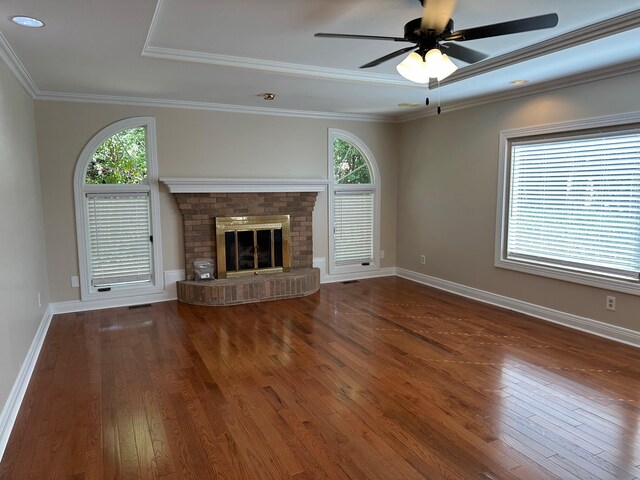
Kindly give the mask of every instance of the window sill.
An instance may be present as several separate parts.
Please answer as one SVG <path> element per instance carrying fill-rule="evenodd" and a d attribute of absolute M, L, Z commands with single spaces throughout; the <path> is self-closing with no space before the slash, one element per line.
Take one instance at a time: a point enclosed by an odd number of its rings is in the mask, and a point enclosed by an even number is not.
<path fill-rule="evenodd" d="M 365 266 L 359 265 L 332 266 L 330 270 L 330 274 L 345 274 L 362 272 L 379 270 L 380 269 L 379 265 L 374 263 Z"/>
<path fill-rule="evenodd" d="M 123 287 L 115 287 L 111 290 L 106 292 L 99 292 L 94 290 L 90 291 L 84 290 L 88 293 L 81 292 L 81 301 L 87 301 L 104 300 L 124 298 L 145 295 L 149 295 L 163 293 L 164 289 L 164 285 L 150 285 L 142 287 L 129 287 L 131 288 Z"/>
<path fill-rule="evenodd" d="M 498 259 L 494 262 L 496 267 L 530 274 L 599 288 L 611 291 L 626 293 L 634 295 L 640 295 L 640 283 L 638 282 L 624 280 L 566 270 L 559 268 L 550 267 L 511 260 Z"/>

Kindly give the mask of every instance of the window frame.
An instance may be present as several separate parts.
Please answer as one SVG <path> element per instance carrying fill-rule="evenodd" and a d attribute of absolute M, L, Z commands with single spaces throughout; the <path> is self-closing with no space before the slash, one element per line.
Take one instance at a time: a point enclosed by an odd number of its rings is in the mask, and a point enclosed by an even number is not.
<path fill-rule="evenodd" d="M 132 117 L 112 123 L 95 134 L 84 147 L 77 161 L 74 173 L 74 196 L 80 288 L 81 301 L 104 300 L 160 293 L 164 291 L 159 197 L 155 123 L 155 117 Z M 91 285 L 90 264 L 90 248 L 87 205 L 84 197 L 89 193 L 149 193 L 150 211 L 150 230 L 153 237 L 151 252 L 153 266 L 151 283 L 147 285 L 115 286 L 106 292 L 99 292 Z M 102 143 L 119 132 L 138 127 L 145 127 L 145 145 L 147 165 L 147 180 L 140 184 L 86 184 L 86 172 L 95 152 Z"/>
<path fill-rule="evenodd" d="M 362 140 L 350 132 L 334 128 L 328 128 L 328 208 L 329 242 L 329 260 L 328 265 L 330 274 L 344 274 L 380 270 L 380 197 L 381 183 L 379 169 L 374 155 Z M 335 215 L 335 192 L 350 192 L 373 193 L 374 198 L 373 215 L 373 262 L 368 265 L 336 265 L 335 256 L 335 237 L 333 228 Z M 333 144 L 336 139 L 344 140 L 356 146 L 362 155 L 369 168 L 371 179 L 371 184 L 336 184 L 335 179 L 333 151 Z"/>
<path fill-rule="evenodd" d="M 546 136 L 551 140 L 597 134 L 609 134 L 628 131 L 640 127 L 640 112 L 591 118 L 530 127 L 505 130 L 500 132 L 497 196 L 496 231 L 494 261 L 495 267 L 614 291 L 640 295 L 640 281 L 619 279 L 588 272 L 582 272 L 556 266 L 532 263 L 507 257 L 507 247 L 508 221 L 510 205 L 511 147 L 514 142 L 518 143 L 538 137 L 542 139 Z"/>

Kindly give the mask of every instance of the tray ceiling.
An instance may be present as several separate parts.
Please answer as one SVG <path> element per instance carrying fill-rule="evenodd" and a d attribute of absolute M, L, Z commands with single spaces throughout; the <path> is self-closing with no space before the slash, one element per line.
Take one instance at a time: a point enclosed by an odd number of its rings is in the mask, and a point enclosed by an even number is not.
<path fill-rule="evenodd" d="M 426 96 L 436 96 L 434 92 L 403 79 L 395 71 L 396 60 L 362 71 L 358 66 L 399 48 L 392 42 L 313 38 L 315 31 L 402 36 L 404 23 L 421 15 L 419 0 L 317 0 L 312 2 L 295 0 L 159 0 L 138 0 L 131 2 L 112 0 L 4 0 L 0 6 L 0 30 L 5 50 L 31 84 L 37 98 L 133 102 L 273 113 L 349 117 L 367 119 L 392 118 L 423 113 L 424 107 L 411 110 L 397 106 L 402 103 L 423 104 Z M 617 73 L 640 67 L 640 50 L 634 47 L 640 42 L 640 14 L 636 1 L 620 0 L 614 3 L 591 0 L 550 1 L 496 0 L 481 2 L 460 0 L 453 18 L 458 29 L 557 11 L 560 20 L 557 28 L 464 43 L 491 56 L 487 61 L 462 69 L 439 88 L 442 101 L 454 105 L 521 90 L 540 88 L 567 76 L 589 79 L 589 72 L 607 69 Z M 25 29 L 10 23 L 9 17 L 20 14 L 41 18 L 47 25 L 40 29 Z M 277 93 L 276 100 L 267 103 L 258 94 L 268 91 Z M 531 81 L 526 86 L 514 87 L 508 81 L 523 78 Z M 583 28 L 603 21 L 602 28 Z M 578 29 L 579 36 L 567 35 Z"/>

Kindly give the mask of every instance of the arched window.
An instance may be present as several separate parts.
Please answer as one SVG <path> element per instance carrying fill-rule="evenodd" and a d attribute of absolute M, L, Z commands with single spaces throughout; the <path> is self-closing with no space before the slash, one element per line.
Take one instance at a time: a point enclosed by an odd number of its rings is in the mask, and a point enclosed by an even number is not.
<path fill-rule="evenodd" d="M 376 162 L 372 154 L 362 141 L 348 132 L 336 129 L 329 129 L 329 175 L 330 181 L 329 190 L 330 258 L 329 267 L 331 273 L 346 273 L 379 268 L 379 204 L 380 178 Z"/>
<path fill-rule="evenodd" d="M 74 188 L 79 259 L 81 296 L 82 300 L 103 299 L 162 292 L 163 288 L 162 278 L 156 155 L 155 150 L 155 120 L 149 117 L 138 117 L 119 121 L 103 129 L 90 140 L 79 157 L 74 176 Z"/>

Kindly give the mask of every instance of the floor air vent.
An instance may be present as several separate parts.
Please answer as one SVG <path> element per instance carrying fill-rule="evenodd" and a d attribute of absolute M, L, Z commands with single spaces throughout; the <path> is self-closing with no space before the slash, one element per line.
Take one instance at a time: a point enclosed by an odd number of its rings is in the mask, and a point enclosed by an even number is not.
<path fill-rule="evenodd" d="M 143 305 L 139 305 L 129 306 L 128 309 L 131 310 L 137 309 L 150 308 L 151 306 L 151 304 L 141 304 Z"/>

